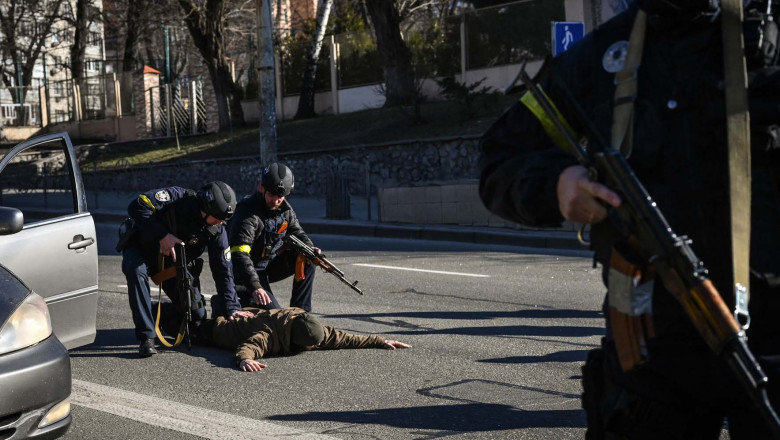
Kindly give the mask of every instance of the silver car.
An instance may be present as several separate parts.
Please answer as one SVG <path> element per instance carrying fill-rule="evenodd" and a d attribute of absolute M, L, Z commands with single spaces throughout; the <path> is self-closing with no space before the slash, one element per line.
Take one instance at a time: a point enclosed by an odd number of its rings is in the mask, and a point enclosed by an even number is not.
<path fill-rule="evenodd" d="M 0 154 L 0 291 L 0 439 L 30 438 L 54 438 L 66 433 L 71 421 L 70 407 L 71 373 L 67 349 L 94 342 L 97 304 L 97 248 L 94 222 L 87 209 L 84 188 L 74 149 L 67 134 L 61 133 L 31 139 Z"/>

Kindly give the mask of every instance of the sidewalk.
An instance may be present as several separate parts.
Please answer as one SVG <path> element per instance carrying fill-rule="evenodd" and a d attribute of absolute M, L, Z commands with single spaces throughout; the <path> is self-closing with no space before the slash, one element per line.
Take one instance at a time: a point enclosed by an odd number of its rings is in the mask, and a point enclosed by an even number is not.
<path fill-rule="evenodd" d="M 371 200 L 370 218 L 368 203 L 365 197 L 351 197 L 351 218 L 342 220 L 327 219 L 325 200 L 312 197 L 291 195 L 288 199 L 306 232 L 310 234 L 324 234 L 446 241 L 503 245 L 550 249 L 587 250 L 578 240 L 575 233 L 558 231 L 534 231 L 492 227 L 395 223 L 378 222 L 378 209 L 376 197 Z M 89 209 L 96 221 L 107 222 L 118 222 L 125 218 L 128 203 L 138 195 L 138 193 L 102 191 L 87 191 L 87 201 Z"/>

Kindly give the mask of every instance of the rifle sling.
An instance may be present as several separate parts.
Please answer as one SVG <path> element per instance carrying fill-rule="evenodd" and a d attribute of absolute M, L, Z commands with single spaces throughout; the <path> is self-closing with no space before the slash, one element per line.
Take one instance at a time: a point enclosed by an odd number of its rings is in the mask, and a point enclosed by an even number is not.
<path fill-rule="evenodd" d="M 748 100 L 748 89 L 742 24 L 743 16 L 743 0 L 721 0 L 722 28 L 728 146 L 731 220 L 731 240 L 735 301 L 735 317 L 745 330 L 749 327 L 750 319 L 748 312 L 749 288 L 749 252 L 751 228 L 750 222 L 751 196 L 750 142 Z"/>
<path fill-rule="evenodd" d="M 634 103 L 637 93 L 637 73 L 641 63 L 646 25 L 646 13 L 640 9 L 637 13 L 631 32 L 623 68 L 615 74 L 615 81 L 616 85 L 614 99 L 611 147 L 620 151 L 627 158 L 631 155 L 633 147 L 633 113 Z"/>
<path fill-rule="evenodd" d="M 162 290 L 160 286 L 158 294 L 158 304 L 155 323 L 155 332 L 160 342 L 165 346 L 171 348 L 179 345 L 184 339 L 185 335 L 185 331 L 187 324 L 186 319 L 183 319 L 179 329 L 178 334 L 174 342 L 170 343 L 160 330 L 159 326 L 161 314 L 162 296 Z"/>
<path fill-rule="evenodd" d="M 608 290 L 609 313 L 618 357 L 622 370 L 627 372 L 646 363 L 647 355 L 647 338 L 653 335 L 652 327 L 643 324 L 653 322 L 650 318 L 651 309 L 640 311 L 635 309 L 637 280 L 644 269 L 629 263 L 613 247 L 611 256 Z M 637 12 L 631 32 L 623 66 L 615 75 L 615 90 L 613 104 L 613 118 L 610 147 L 619 151 L 627 158 L 631 155 L 633 147 L 633 114 L 634 104 L 637 94 L 637 73 L 641 63 L 646 25 L 646 13 L 641 9 Z"/>

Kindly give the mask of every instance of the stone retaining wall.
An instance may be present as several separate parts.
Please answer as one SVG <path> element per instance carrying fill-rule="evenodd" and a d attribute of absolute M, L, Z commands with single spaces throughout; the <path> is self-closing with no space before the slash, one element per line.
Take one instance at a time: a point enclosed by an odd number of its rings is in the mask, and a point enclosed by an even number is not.
<path fill-rule="evenodd" d="M 413 141 L 398 143 L 360 146 L 322 151 L 314 151 L 279 154 L 279 159 L 293 170 L 295 177 L 295 193 L 325 198 L 334 179 L 346 179 L 351 196 L 365 196 L 367 189 L 379 199 L 380 221 L 404 223 L 461 225 L 520 228 L 517 224 L 506 221 L 488 212 L 479 199 L 477 177 L 478 137 L 458 137 Z M 239 195 L 254 193 L 263 168 L 257 155 L 237 158 L 194 161 L 181 161 L 174 163 L 90 171 L 88 164 L 82 167 L 87 189 L 121 191 L 141 191 L 164 186 L 177 185 L 195 189 L 210 180 L 223 180 L 232 186 Z M 563 230 L 573 230 L 574 225 L 565 225 Z"/>
<path fill-rule="evenodd" d="M 355 196 L 364 196 L 368 189 L 371 194 L 377 194 L 377 188 L 384 188 L 411 186 L 429 182 L 457 181 L 477 178 L 478 136 L 407 141 L 409 142 L 355 146 L 324 151 L 310 151 L 291 153 L 279 152 L 279 159 L 293 170 L 295 177 L 295 192 L 299 194 L 326 197 L 329 178 L 335 176 L 349 181 L 350 193 Z M 259 181 L 262 168 L 257 155 L 237 158 L 191 161 L 184 160 L 168 164 L 154 164 L 94 171 L 90 170 L 89 164 L 82 164 L 87 188 L 136 191 L 175 184 L 195 188 L 209 180 L 223 180 L 235 188 L 238 193 L 251 193 Z"/>

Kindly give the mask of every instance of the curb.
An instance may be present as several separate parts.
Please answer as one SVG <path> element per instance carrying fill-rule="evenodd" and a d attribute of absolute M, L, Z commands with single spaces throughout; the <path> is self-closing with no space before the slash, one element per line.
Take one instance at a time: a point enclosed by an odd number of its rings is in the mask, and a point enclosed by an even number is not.
<path fill-rule="evenodd" d="M 341 235 L 386 238 L 446 241 L 481 244 L 517 246 L 544 249 L 588 251 L 578 240 L 575 232 L 515 230 L 480 227 L 442 225 L 438 226 L 411 224 L 383 223 L 362 221 L 352 221 L 304 218 L 298 218 L 307 234 L 318 234 Z M 90 213 L 96 222 L 120 223 L 127 216 L 116 212 L 96 211 Z"/>

